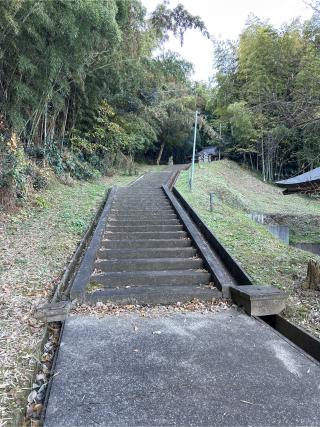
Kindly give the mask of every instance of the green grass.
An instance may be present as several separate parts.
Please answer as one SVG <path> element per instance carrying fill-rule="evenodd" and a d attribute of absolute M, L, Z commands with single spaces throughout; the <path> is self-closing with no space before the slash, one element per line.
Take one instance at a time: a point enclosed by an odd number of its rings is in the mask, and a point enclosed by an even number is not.
<path fill-rule="evenodd" d="M 288 225 L 290 229 L 290 239 L 291 243 L 304 242 L 311 242 L 320 243 L 319 228 L 320 230 L 320 200 L 306 196 L 297 194 L 284 196 L 281 189 L 275 186 L 263 182 L 255 175 L 235 163 L 226 160 L 209 165 L 202 166 L 203 169 L 197 169 L 197 176 L 201 180 L 204 173 L 207 186 L 213 190 L 218 198 L 230 206 L 248 212 L 256 212 L 266 214 L 278 223 L 282 225 Z"/>
<path fill-rule="evenodd" d="M 313 215 L 320 216 L 320 205 L 319 200 L 302 195 L 295 194 L 288 196 L 284 196 L 281 189 L 274 185 L 263 182 L 259 177 L 248 170 L 231 161 L 224 160 L 201 166 L 196 168 L 197 179 L 201 181 L 205 175 L 205 177 L 208 187 L 212 187 L 215 192 L 230 205 L 241 208 L 249 212 L 260 212 L 268 214 L 293 215 Z"/>
<path fill-rule="evenodd" d="M 308 229 L 307 221 L 320 217 L 320 200 L 311 199 L 305 196 L 284 196 L 275 186 L 264 183 L 245 169 L 232 162 L 224 160 L 219 162 L 215 162 L 196 168 L 194 186 L 191 193 L 188 188 L 188 171 L 182 172 L 176 185 L 177 188 L 218 238 L 252 278 L 254 283 L 260 285 L 273 285 L 288 292 L 294 299 L 306 275 L 307 265 L 310 258 L 320 261 L 319 257 L 291 247 L 283 243 L 269 233 L 264 226 L 256 223 L 249 218 L 248 212 L 257 212 L 295 217 L 295 224 L 303 223 L 304 230 Z M 212 190 L 215 194 L 215 204 L 213 212 L 209 212 L 209 194 Z M 310 322 L 310 327 L 314 333 L 320 332 L 320 324 Z M 290 306 L 292 318 L 297 314 L 294 306 Z M 315 237 L 320 241 L 318 228 Z M 316 297 L 315 304 L 319 304 L 319 297 Z"/>

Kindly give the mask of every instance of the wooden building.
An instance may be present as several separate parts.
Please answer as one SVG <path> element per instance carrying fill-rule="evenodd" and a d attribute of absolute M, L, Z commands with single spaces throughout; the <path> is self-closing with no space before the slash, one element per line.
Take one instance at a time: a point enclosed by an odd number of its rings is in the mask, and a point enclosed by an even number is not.
<path fill-rule="evenodd" d="M 214 146 L 209 146 L 204 148 L 200 151 L 196 153 L 195 157 L 195 161 L 198 162 L 210 162 L 215 160 L 219 160 L 221 157 L 220 149 L 218 147 Z M 190 156 L 187 156 L 187 160 L 191 162 L 192 160 L 192 155 L 188 155 Z"/>
<path fill-rule="evenodd" d="M 320 166 L 310 171 L 296 176 L 285 180 L 279 181 L 275 183 L 278 187 L 284 188 L 283 194 L 299 193 L 312 194 L 320 194 Z"/>

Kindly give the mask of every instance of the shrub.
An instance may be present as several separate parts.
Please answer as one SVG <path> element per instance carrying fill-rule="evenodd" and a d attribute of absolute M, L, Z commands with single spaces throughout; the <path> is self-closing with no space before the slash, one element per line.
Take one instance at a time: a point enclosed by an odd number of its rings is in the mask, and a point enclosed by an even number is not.
<path fill-rule="evenodd" d="M 25 197 L 27 185 L 27 181 L 25 172 L 27 164 L 21 144 L 15 133 L 12 133 L 10 137 L 6 138 L 2 135 L 0 138 L 0 204 L 7 206 L 14 204 L 18 197 L 20 199 Z"/>

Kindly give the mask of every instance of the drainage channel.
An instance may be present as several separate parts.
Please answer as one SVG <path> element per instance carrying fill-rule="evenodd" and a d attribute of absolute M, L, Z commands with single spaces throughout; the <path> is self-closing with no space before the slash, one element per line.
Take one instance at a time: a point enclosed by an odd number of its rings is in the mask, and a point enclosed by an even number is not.
<path fill-rule="evenodd" d="M 280 315 L 271 315 L 269 316 L 261 316 L 256 318 L 269 326 L 281 335 L 301 349 L 306 353 L 320 363 L 320 340 L 313 336 L 303 329 L 293 324 Z"/>

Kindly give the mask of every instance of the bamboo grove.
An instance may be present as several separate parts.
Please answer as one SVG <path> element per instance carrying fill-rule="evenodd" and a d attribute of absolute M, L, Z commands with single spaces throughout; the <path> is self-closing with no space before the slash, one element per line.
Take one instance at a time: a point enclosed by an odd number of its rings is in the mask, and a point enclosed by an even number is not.
<path fill-rule="evenodd" d="M 298 19 L 290 24 L 277 29 L 255 17 L 251 17 L 245 29 L 236 42 L 227 41 L 215 43 L 215 87 L 212 93 L 213 104 L 208 112 L 215 127 L 221 130 L 222 142 L 226 151 L 232 158 L 242 161 L 262 173 L 263 178 L 270 181 L 311 169 L 320 165 L 320 44 L 320 10 L 314 2 L 314 14 L 311 20 L 302 23 Z"/>
<path fill-rule="evenodd" d="M 170 146 L 185 142 L 191 131 L 195 99 L 189 78 L 193 66 L 175 54 L 167 52 L 156 55 L 154 51 L 159 48 L 171 33 L 183 40 L 184 32 L 191 27 L 208 36 L 205 26 L 199 18 L 188 13 L 181 5 L 171 10 L 165 3 L 159 5 L 150 16 L 146 17 L 146 11 L 139 0 L 2 0 L 0 7 L 0 203 L 5 204 L 8 200 L 24 198 L 28 182 L 37 188 L 46 183 L 40 168 L 49 167 L 59 176 L 70 175 L 76 178 L 89 178 L 110 172 L 112 168 L 120 166 L 130 168 L 135 158 L 147 155 L 152 159 L 158 155 L 161 143 Z"/>

